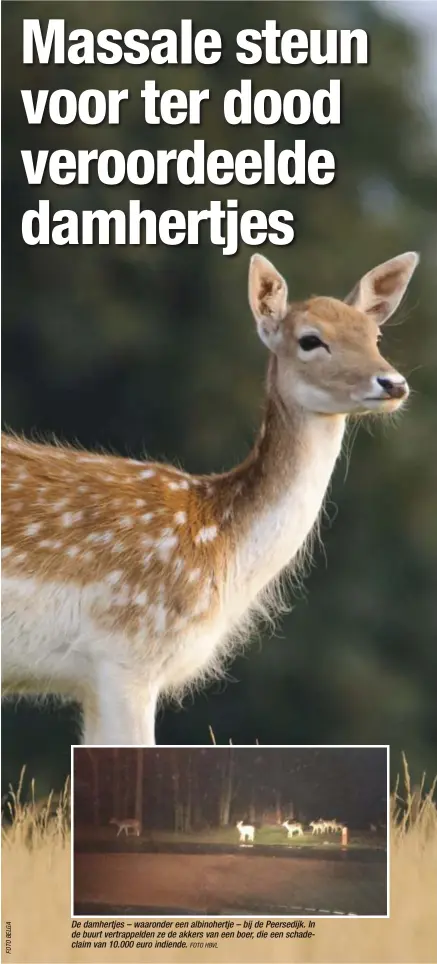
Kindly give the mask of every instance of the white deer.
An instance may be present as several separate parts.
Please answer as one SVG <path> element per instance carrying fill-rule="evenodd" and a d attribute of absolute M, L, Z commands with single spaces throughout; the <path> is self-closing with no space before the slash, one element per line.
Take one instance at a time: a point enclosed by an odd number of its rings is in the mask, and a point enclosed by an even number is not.
<path fill-rule="evenodd" d="M 67 446 L 38 444 L 11 435 L 3 437 L 3 673 L 6 693 L 55 694 L 80 702 L 83 709 L 83 743 L 107 745 L 153 744 L 157 702 L 221 671 L 239 639 L 250 631 L 253 619 L 281 609 L 278 577 L 286 567 L 298 566 L 313 531 L 340 451 L 348 415 L 392 414 L 410 393 L 406 381 L 381 354 L 378 347 L 380 327 L 399 305 L 419 258 L 410 251 L 367 272 L 346 301 L 317 296 L 299 303 L 289 303 L 286 281 L 265 257 L 253 255 L 249 272 L 249 300 L 260 338 L 270 353 L 266 386 L 265 414 L 252 451 L 241 465 L 228 473 L 196 477 L 166 464 L 84 452 Z"/>
<path fill-rule="evenodd" d="M 113 817 L 109 822 L 111 824 L 115 824 L 118 828 L 117 837 L 123 832 L 128 836 L 131 832 L 131 834 L 139 836 L 141 831 L 141 823 L 139 819 L 130 818 L 120 819 Z"/>
<path fill-rule="evenodd" d="M 240 843 L 247 841 L 254 842 L 255 832 L 255 827 L 252 825 L 247 825 L 243 824 L 243 821 L 238 821 L 236 825 L 239 831 L 240 837 Z"/>
<path fill-rule="evenodd" d="M 303 825 L 299 822 L 290 822 L 286 821 L 281 825 L 287 829 L 288 837 L 291 837 L 295 835 L 303 835 Z"/>
<path fill-rule="evenodd" d="M 324 833 L 326 830 L 326 826 L 327 826 L 325 821 L 321 819 L 317 821 L 312 821 L 309 826 L 312 827 L 312 833 L 315 834 Z"/>
<path fill-rule="evenodd" d="M 342 825 L 338 823 L 336 819 L 332 820 L 325 820 L 324 822 L 325 826 L 325 830 L 328 832 L 336 832 L 342 829 Z"/>

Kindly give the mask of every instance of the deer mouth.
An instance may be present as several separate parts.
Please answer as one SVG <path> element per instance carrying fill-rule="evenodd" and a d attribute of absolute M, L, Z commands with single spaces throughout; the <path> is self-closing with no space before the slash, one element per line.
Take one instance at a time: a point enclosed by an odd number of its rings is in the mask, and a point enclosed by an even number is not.
<path fill-rule="evenodd" d="M 395 391 L 389 392 L 376 396 L 366 396 L 363 401 L 372 401 L 376 402 L 387 401 L 400 401 L 406 399 L 407 396 L 407 392 L 399 387 Z"/>
<path fill-rule="evenodd" d="M 381 402 L 397 400 L 404 396 L 394 396 L 387 393 L 387 394 L 376 396 L 368 396 L 364 397 L 363 402 L 370 402 L 368 401 L 380 403 Z"/>

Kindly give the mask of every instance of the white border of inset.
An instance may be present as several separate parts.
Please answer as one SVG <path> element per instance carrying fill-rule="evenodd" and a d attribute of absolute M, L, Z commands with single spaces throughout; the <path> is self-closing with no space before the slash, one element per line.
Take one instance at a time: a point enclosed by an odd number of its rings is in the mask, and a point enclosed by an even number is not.
<path fill-rule="evenodd" d="M 112 745 L 92 745 L 72 744 L 70 764 L 71 778 L 71 818 L 70 833 L 71 837 L 70 864 L 71 919 L 116 919 L 130 920 L 140 918 L 154 920 L 182 920 L 203 919 L 207 920 L 212 917 L 229 920 L 260 920 L 266 918 L 273 920 L 306 919 L 335 919 L 384 920 L 390 918 L 390 862 L 391 840 L 390 813 L 390 746 L 382 744 L 344 745 L 331 745 L 309 744 L 287 745 L 254 744 L 248 745 L 229 744 L 169 745 L 165 744 L 153 746 L 137 745 L 116 746 Z M 325 749 L 386 749 L 386 803 L 387 861 L 386 894 L 387 898 L 387 913 L 383 915 L 366 915 L 344 914 L 334 911 L 324 914 L 315 909 L 314 913 L 290 913 L 285 915 L 259 914 L 234 915 L 224 914 L 185 914 L 175 915 L 155 914 L 151 915 L 131 914 L 74 914 L 74 749 L 140 749 L 144 750 L 179 749 L 208 749 L 212 750 L 229 749 L 230 745 L 234 749 L 249 749 L 257 751 L 261 749 L 282 749 L 286 750 Z M 299 908 L 292 908 L 296 912 Z"/>

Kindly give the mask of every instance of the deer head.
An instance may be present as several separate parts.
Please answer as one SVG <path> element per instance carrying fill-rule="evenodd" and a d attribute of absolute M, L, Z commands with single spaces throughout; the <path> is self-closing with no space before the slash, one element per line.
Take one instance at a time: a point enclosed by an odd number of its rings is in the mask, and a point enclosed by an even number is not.
<path fill-rule="evenodd" d="M 386 262 L 365 274 L 344 302 L 330 297 L 312 297 L 302 303 L 289 303 L 286 281 L 266 258 L 258 254 L 252 256 L 249 272 L 249 300 L 260 338 L 275 358 L 274 370 L 277 390 L 286 409 L 299 405 L 308 412 L 324 414 L 361 414 L 371 412 L 391 413 L 403 404 L 409 393 L 407 382 L 380 353 L 379 346 L 381 327 L 398 307 L 419 260 L 417 253 L 408 252 Z"/>

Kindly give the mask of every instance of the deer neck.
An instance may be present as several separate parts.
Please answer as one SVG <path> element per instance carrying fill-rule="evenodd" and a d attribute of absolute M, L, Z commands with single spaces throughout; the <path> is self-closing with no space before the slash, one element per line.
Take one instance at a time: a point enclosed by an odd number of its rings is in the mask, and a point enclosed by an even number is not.
<path fill-rule="evenodd" d="M 233 491 L 233 563 L 230 568 L 230 585 L 238 586 L 238 594 L 244 607 L 293 560 L 306 541 L 318 518 L 341 446 L 345 427 L 345 415 L 322 415 L 309 412 L 297 405 L 285 408 L 278 390 L 273 359 L 269 368 L 267 401 L 264 421 L 253 450 L 246 461 L 230 475 L 228 483 Z"/>

